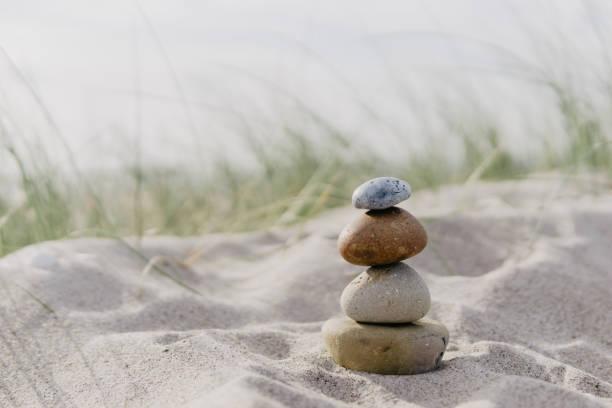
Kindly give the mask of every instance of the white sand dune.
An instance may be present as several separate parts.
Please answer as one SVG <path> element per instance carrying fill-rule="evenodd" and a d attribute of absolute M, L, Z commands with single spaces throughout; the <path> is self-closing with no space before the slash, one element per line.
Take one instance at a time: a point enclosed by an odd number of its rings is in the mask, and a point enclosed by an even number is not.
<path fill-rule="evenodd" d="M 418 192 L 405 206 L 425 223 L 431 243 L 423 253 L 408 261 L 427 281 L 433 298 L 429 317 L 445 322 L 452 336 L 440 370 L 415 376 L 385 376 L 349 371 L 334 364 L 324 349 L 319 332 L 325 319 L 340 313 L 339 296 L 346 283 L 364 268 L 345 263 L 336 251 L 336 237 L 343 226 L 360 212 L 349 207 L 332 211 L 300 228 L 236 235 L 212 235 L 201 239 L 147 238 L 142 245 L 147 257 L 162 256 L 171 263 L 163 268 L 201 293 L 194 294 L 153 270 L 142 280 L 140 275 L 146 263 L 114 239 L 81 239 L 32 245 L 0 260 L 0 406 L 100 407 L 145 406 L 224 407 L 458 406 L 465 407 L 565 406 L 588 407 L 612 406 L 612 194 L 580 191 L 577 187 L 558 189 L 559 178 L 444 188 L 437 192 Z M 203 248 L 202 257 L 189 268 L 180 268 L 174 261 L 185 259 L 196 248 Z M 55 312 L 46 311 L 26 290 L 40 299 Z"/>

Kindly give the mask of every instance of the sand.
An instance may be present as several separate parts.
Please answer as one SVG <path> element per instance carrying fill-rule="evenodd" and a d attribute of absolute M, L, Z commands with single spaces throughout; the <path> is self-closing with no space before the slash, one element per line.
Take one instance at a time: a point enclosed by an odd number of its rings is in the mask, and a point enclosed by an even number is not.
<path fill-rule="evenodd" d="M 145 263 L 116 240 L 88 238 L 36 244 L 0 259 L 0 406 L 91 407 L 340 407 L 357 405 L 367 407 L 419 407 L 612 406 L 612 194 L 597 190 L 585 191 L 553 175 L 530 180 L 447 187 L 435 192 L 416 192 L 404 206 L 423 222 L 429 234 L 429 247 L 408 262 L 425 278 L 432 294 L 432 307 L 427 316 L 444 322 L 452 335 L 442 366 L 438 371 L 412 376 L 385 376 L 349 371 L 334 364 L 324 349 L 319 329 L 327 318 L 340 314 L 339 296 L 346 284 L 365 268 L 345 263 L 335 249 L 338 232 L 360 212 L 348 207 L 328 212 L 300 227 L 233 235 L 212 235 L 201 238 L 150 237 L 141 242 L 144 253 L 167 261 L 164 269 L 200 292 L 196 295 L 153 270 L 141 279 Z M 196 249 L 202 248 L 202 257 L 187 269 L 178 264 Z M 49 306 L 48 311 L 32 295 Z"/>

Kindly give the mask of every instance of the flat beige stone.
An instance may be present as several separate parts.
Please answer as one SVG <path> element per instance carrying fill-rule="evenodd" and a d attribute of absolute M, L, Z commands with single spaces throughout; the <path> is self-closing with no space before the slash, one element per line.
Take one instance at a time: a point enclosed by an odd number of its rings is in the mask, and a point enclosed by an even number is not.
<path fill-rule="evenodd" d="M 445 326 L 438 322 L 428 319 L 422 319 L 416 322 L 404 324 L 392 325 L 371 324 L 359 323 L 347 317 L 329 319 L 323 326 L 322 331 L 325 344 L 335 362 L 343 367 L 354 370 L 382 374 L 416 374 L 433 370 L 439 366 L 449 340 L 449 333 Z"/>

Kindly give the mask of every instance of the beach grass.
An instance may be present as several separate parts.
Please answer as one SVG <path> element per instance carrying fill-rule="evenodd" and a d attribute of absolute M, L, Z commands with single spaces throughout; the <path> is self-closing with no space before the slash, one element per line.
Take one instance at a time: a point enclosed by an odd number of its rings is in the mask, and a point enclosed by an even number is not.
<path fill-rule="evenodd" d="M 33 165 L 30 158 L 18 153 L 10 144 L 10 135 L 4 135 L 6 150 L 19 171 L 19 177 L 13 180 L 14 190 L 21 199 L 17 202 L 0 198 L 0 256 L 32 243 L 69 237 L 75 231 L 88 230 L 93 235 L 136 236 L 163 234 L 185 236 L 219 232 L 238 232 L 302 222 L 329 208 L 349 204 L 352 189 L 368 178 L 383 175 L 393 175 L 409 180 L 415 189 L 432 188 L 448 183 L 463 183 L 491 179 L 497 180 L 523 177 L 535 171 L 554 170 L 575 172 L 584 171 L 609 174 L 612 169 L 612 156 L 609 143 L 599 124 L 579 111 L 570 101 L 562 100 L 559 105 L 567 124 L 568 148 L 562 153 L 550 151 L 528 161 L 514 157 L 501 146 L 496 128 L 481 126 L 482 133 L 462 135 L 463 154 L 459 164 L 452 166 L 436 140 L 424 152 L 401 165 L 392 164 L 373 153 L 342 154 L 347 148 L 349 135 L 328 135 L 324 148 L 296 130 L 287 131 L 283 141 L 272 147 L 251 149 L 257 161 L 257 171 L 245 170 L 226 160 L 219 160 L 207 177 L 185 168 L 150 167 L 128 165 L 117 174 L 74 174 L 48 166 Z"/>
<path fill-rule="evenodd" d="M 0 158 L 17 171 L 17 175 L 3 176 L 0 194 L 0 257 L 36 242 L 69 238 L 79 230 L 95 236 L 138 237 L 161 234 L 187 236 L 219 232 L 237 232 L 300 223 L 332 207 L 348 205 L 353 188 L 372 176 L 391 175 L 408 180 L 414 189 L 429 189 L 450 183 L 470 183 L 480 180 L 500 180 L 525 177 L 538 171 L 555 171 L 569 175 L 590 174 L 612 176 L 612 150 L 606 106 L 612 106 L 609 91 L 611 82 L 603 79 L 601 85 L 605 107 L 572 84 L 554 80 L 554 74 L 524 68 L 522 73 L 549 90 L 556 103 L 557 114 L 562 120 L 562 133 L 553 143 L 547 135 L 531 134 L 530 144 L 542 146 L 535 155 L 518 155 L 507 148 L 508 139 L 494 119 L 480 114 L 476 105 L 470 113 L 469 94 L 466 98 L 467 116 L 451 114 L 440 108 L 436 121 L 446 124 L 456 141 L 452 160 L 446 145 L 448 136 L 436 130 L 424 136 L 423 147 L 399 163 L 365 148 L 355 148 L 351 134 L 344 133 L 296 97 L 282 89 L 273 89 L 287 98 L 298 115 L 286 117 L 270 125 L 268 131 L 276 136 L 268 139 L 256 138 L 246 119 L 234 112 L 244 145 L 248 147 L 255 166 L 245 168 L 229 158 L 218 157 L 207 172 L 199 172 L 188 166 L 167 166 L 142 164 L 140 135 L 132 135 L 139 143 L 122 146 L 127 161 L 121 168 L 108 172 L 86 173 L 79 168 L 74 155 L 46 106 L 15 65 L 15 69 L 49 124 L 48 136 L 57 138 L 64 150 L 67 166 L 58 166 L 50 152 L 32 142 L 24 143 L 23 136 L 0 124 Z M 370 121 L 384 121 L 365 104 L 362 108 Z M 396 129 L 391 123 L 380 123 L 390 129 Z"/>

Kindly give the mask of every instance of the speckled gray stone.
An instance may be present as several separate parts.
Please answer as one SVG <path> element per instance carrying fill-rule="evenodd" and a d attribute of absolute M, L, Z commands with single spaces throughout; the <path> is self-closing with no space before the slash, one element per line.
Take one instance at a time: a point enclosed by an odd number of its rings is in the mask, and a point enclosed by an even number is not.
<path fill-rule="evenodd" d="M 424 280 L 416 271 L 406 264 L 400 262 L 394 264 L 371 267 L 356 277 L 344 290 L 341 296 L 341 306 L 347 316 L 359 322 L 376 323 L 406 323 L 416 321 L 425 316 L 430 307 L 430 293 Z"/>
<path fill-rule="evenodd" d="M 355 189 L 352 196 L 352 203 L 354 207 L 361 209 L 368 209 L 379 210 L 391 207 L 409 198 L 411 194 L 411 187 L 407 182 L 393 177 L 378 177 L 365 182 Z"/>

